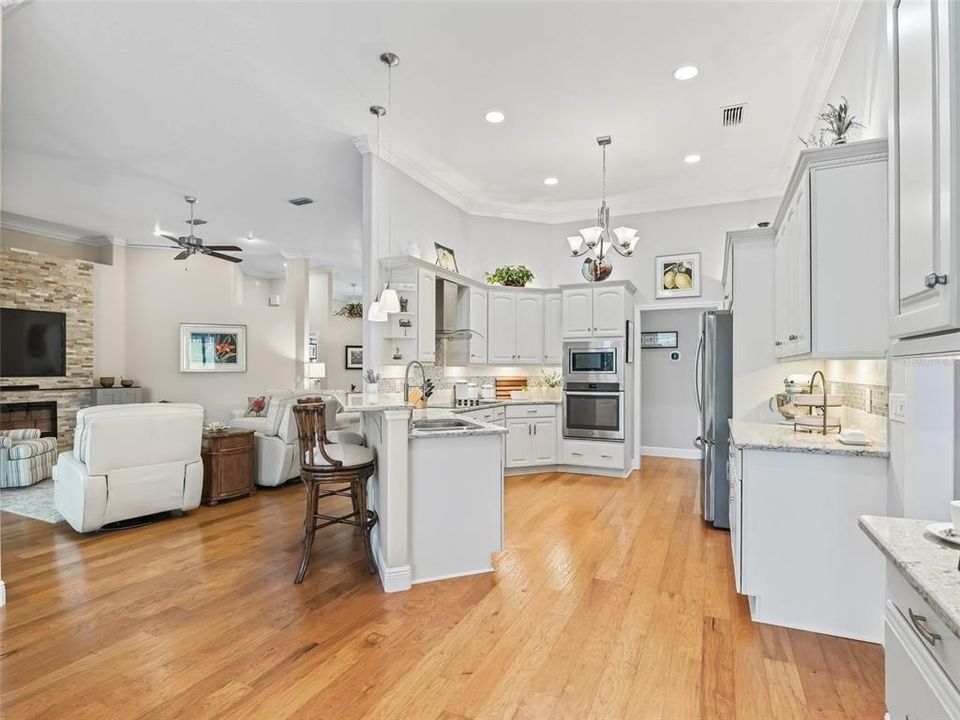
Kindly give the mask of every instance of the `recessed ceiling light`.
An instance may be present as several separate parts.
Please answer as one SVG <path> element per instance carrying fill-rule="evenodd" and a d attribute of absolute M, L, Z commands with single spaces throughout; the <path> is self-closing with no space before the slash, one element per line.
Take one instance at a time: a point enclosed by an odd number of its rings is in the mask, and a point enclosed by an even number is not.
<path fill-rule="evenodd" d="M 692 65 L 683 65 L 674 70 L 674 76 L 676 80 L 690 80 L 697 76 L 699 71 L 697 67 Z"/>
<path fill-rule="evenodd" d="M 694 164 L 700 162 L 702 158 L 700 154 L 693 153 L 688 155 L 684 156 L 683 161 L 688 164 Z"/>
<path fill-rule="evenodd" d="M 260 238 L 256 237 L 249 231 L 248 235 L 243 238 L 244 241 L 251 244 L 255 244 L 263 242 Z"/>
<path fill-rule="evenodd" d="M 544 179 L 543 184 L 549 186 L 553 186 L 558 184 L 559 182 L 558 178 L 550 176 Z"/>
<path fill-rule="evenodd" d="M 487 122 L 494 124 L 498 124 L 504 122 L 505 116 L 503 112 L 496 110 L 491 110 L 486 113 L 484 117 Z"/>
<path fill-rule="evenodd" d="M 288 263 L 286 262 L 284 262 L 283 265 L 284 268 L 288 267 Z"/>

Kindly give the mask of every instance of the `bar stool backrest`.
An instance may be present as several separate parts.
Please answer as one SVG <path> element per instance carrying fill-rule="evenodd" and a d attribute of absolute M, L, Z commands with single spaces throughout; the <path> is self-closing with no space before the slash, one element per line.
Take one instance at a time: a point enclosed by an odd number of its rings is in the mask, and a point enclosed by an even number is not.
<path fill-rule="evenodd" d="M 325 417 L 326 403 L 324 398 L 316 397 L 299 398 L 293 408 L 298 431 L 298 439 L 301 469 L 312 471 L 321 471 L 340 468 L 343 463 L 329 456 L 326 446 L 332 444 L 327 437 Z"/>

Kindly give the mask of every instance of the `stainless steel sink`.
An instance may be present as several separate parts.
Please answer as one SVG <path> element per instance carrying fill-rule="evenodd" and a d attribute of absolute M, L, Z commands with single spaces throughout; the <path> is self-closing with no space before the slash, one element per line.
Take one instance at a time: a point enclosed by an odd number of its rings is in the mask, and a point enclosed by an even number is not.
<path fill-rule="evenodd" d="M 469 421 L 458 418 L 433 418 L 413 421 L 411 429 L 423 431 L 440 431 L 463 430 L 473 429 L 478 427 L 478 425 Z"/>

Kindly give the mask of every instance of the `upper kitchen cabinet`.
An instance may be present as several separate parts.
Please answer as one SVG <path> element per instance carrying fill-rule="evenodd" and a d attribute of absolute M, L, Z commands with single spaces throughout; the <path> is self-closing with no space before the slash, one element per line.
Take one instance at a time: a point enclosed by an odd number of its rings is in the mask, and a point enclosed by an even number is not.
<path fill-rule="evenodd" d="M 957 160 L 960 142 L 960 4 L 933 0 L 901 0 L 891 3 L 888 18 L 889 53 L 893 78 L 892 119 L 890 131 L 890 238 L 893 281 L 891 285 L 891 336 L 901 338 L 960 329 L 960 296 L 955 289 L 960 278 L 960 192 Z"/>
<path fill-rule="evenodd" d="M 598 286 L 570 286 L 562 288 L 562 319 L 563 339 L 580 339 L 598 337 L 623 337 L 625 333 L 625 321 L 630 318 L 633 311 L 633 295 L 635 289 L 631 282 L 623 281 L 614 283 L 605 282 Z"/>
<path fill-rule="evenodd" d="M 488 307 L 488 296 L 487 292 L 478 288 L 471 287 L 467 289 L 468 295 L 468 327 L 473 333 L 469 341 L 469 364 L 486 364 L 488 357 L 488 321 L 487 317 Z"/>
<path fill-rule="evenodd" d="M 417 316 L 417 360 L 432 363 L 436 361 L 436 273 L 418 269 Z"/>
<path fill-rule="evenodd" d="M 505 364 L 509 365 L 528 364 L 544 364 L 544 295 L 540 293 L 517 292 L 512 290 L 490 290 L 488 294 L 488 360 L 490 364 Z"/>
<path fill-rule="evenodd" d="M 888 268 L 886 248 L 887 228 L 887 141 L 873 140 L 801 152 L 775 225 L 774 251 L 775 353 L 780 358 L 803 356 L 830 358 L 855 357 L 884 357 L 888 348 L 889 334 L 885 314 L 875 312 L 886 303 Z"/>
<path fill-rule="evenodd" d="M 549 293 L 544 296 L 544 365 L 560 365 L 562 361 L 562 341 L 563 337 L 562 324 L 562 293 Z"/>

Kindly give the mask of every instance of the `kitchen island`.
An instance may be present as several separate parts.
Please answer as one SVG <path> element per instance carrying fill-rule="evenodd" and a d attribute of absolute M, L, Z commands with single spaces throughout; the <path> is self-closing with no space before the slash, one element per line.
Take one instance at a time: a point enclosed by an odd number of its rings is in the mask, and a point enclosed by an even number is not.
<path fill-rule="evenodd" d="M 340 395 L 345 412 L 360 412 L 363 432 L 376 455 L 377 467 L 370 486 L 369 501 L 380 517 L 371 537 L 374 555 L 384 590 L 391 592 L 407 590 L 414 583 L 491 571 L 491 554 L 502 547 L 503 519 L 503 427 L 472 419 L 460 418 L 446 409 L 415 410 L 399 393 Z M 434 427 L 415 428 L 420 420 L 431 420 Z"/>

